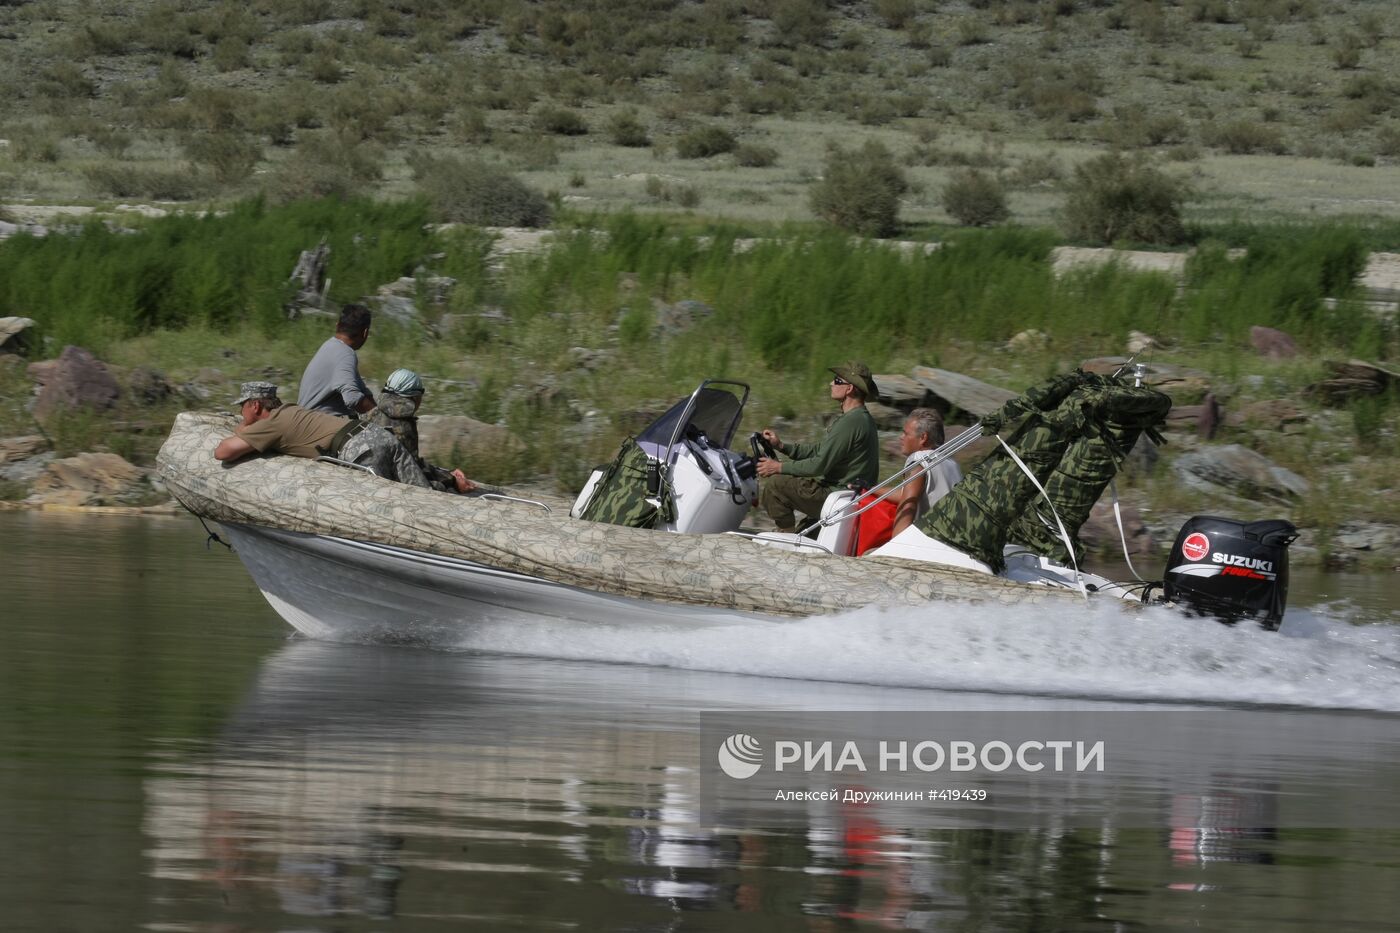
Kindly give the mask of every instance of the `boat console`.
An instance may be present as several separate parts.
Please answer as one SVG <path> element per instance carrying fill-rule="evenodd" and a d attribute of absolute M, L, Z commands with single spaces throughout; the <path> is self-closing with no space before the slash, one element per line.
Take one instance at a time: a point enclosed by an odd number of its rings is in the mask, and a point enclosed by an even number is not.
<path fill-rule="evenodd" d="M 729 380 L 707 379 L 629 442 L 614 464 L 594 470 L 570 511 L 571 517 L 588 518 L 598 513 L 598 496 L 624 497 L 629 486 L 651 509 L 618 510 L 623 516 L 646 515 L 644 527 L 680 533 L 713 534 L 736 530 L 757 500 L 758 485 L 754 458 L 729 449 L 749 394 L 748 384 Z M 629 445 L 634 445 L 631 470 L 621 464 Z"/>

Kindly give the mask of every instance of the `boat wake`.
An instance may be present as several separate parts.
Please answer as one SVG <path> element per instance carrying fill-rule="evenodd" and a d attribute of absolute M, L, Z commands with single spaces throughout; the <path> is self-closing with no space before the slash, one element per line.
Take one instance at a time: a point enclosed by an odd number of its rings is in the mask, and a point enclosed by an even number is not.
<path fill-rule="evenodd" d="M 1400 627 L 1391 620 L 1363 620 L 1346 604 L 1291 610 L 1278 634 L 1247 625 L 1231 627 L 1157 608 L 1129 616 L 1115 606 L 1097 606 L 1047 619 L 1044 608 L 945 604 L 935 608 L 862 609 L 843 614 L 783 623 L 758 622 L 693 629 L 584 626 L 555 620 L 477 628 L 449 645 L 456 649 L 798 679 L 952 691 L 1177 703 L 1346 709 L 1400 712 Z"/>

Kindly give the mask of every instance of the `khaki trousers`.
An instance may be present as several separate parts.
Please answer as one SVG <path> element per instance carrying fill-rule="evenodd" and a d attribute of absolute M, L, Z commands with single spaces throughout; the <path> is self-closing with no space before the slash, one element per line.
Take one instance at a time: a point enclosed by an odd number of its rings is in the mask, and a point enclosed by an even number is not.
<path fill-rule="evenodd" d="M 793 510 L 799 511 L 812 520 L 819 520 L 823 504 L 833 488 L 821 484 L 816 478 L 798 477 L 779 474 L 762 479 L 758 502 L 782 532 L 794 531 L 798 523 Z"/>

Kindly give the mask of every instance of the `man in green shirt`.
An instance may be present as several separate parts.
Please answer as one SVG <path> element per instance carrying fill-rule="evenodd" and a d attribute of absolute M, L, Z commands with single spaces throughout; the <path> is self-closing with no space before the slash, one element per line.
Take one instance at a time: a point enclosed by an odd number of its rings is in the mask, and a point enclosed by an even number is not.
<path fill-rule="evenodd" d="M 878 430 L 866 406 L 866 399 L 877 397 L 877 389 L 869 368 L 862 363 L 851 362 L 831 369 L 835 376 L 830 385 L 831 398 L 840 404 L 842 412 L 830 426 L 819 444 L 784 444 L 774 430 L 766 429 L 762 434 L 776 450 L 787 455 L 786 462 L 762 457 L 757 463 L 757 473 L 764 478 L 760 491 L 759 503 L 783 533 L 797 530 L 796 510 L 806 515 L 809 524 L 819 518 L 823 502 L 832 491 L 854 485 L 868 488 L 876 483 L 879 466 Z"/>

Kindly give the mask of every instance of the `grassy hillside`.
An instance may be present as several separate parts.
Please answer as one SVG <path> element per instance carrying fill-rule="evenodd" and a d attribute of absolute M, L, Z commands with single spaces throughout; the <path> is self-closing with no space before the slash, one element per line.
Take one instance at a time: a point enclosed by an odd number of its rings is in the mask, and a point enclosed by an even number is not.
<path fill-rule="evenodd" d="M 0 5 L 0 98 L 7 103 L 0 150 L 0 201 L 110 204 L 121 199 L 220 201 L 261 191 L 279 200 L 333 193 L 409 194 L 436 154 L 466 154 L 521 174 L 533 187 L 588 209 L 687 209 L 748 220 L 808 219 L 807 186 L 822 171 L 825 145 L 878 139 L 893 152 L 915 182 L 901 204 L 907 223 L 946 223 L 941 191 L 953 171 L 973 166 L 995 174 L 1010 191 L 1011 220 L 1043 224 L 1055 217 L 1063 184 L 1076 162 L 1111 147 L 1144 152 L 1192 183 L 1188 216 L 1197 220 L 1288 215 L 1400 216 L 1400 82 L 1392 72 L 1400 37 L 1400 10 L 1386 0 L 1111 0 L 887 0 L 841 4 L 818 0 L 601 0 L 525 3 L 514 0 L 253 0 L 249 2 L 14 0 Z"/>

